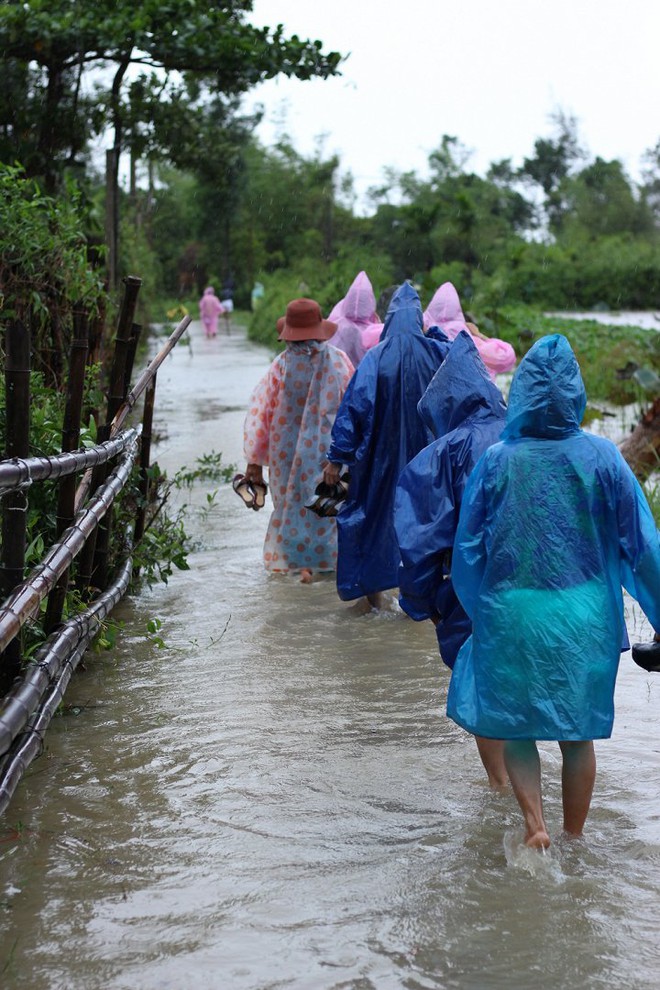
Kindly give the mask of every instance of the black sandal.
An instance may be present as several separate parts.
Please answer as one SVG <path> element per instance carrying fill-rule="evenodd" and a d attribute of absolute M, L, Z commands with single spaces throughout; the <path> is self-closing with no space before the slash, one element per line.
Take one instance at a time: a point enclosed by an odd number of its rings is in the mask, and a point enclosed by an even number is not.
<path fill-rule="evenodd" d="M 338 514 L 339 508 L 346 499 L 349 487 L 349 473 L 345 472 L 336 484 L 331 485 L 322 480 L 315 489 L 315 496 L 313 500 L 305 504 L 305 508 L 309 509 L 322 518 L 334 517 Z"/>
<path fill-rule="evenodd" d="M 660 672 L 660 642 L 642 643 L 633 644 L 632 649 L 632 657 L 635 663 L 644 669 L 648 672 Z"/>

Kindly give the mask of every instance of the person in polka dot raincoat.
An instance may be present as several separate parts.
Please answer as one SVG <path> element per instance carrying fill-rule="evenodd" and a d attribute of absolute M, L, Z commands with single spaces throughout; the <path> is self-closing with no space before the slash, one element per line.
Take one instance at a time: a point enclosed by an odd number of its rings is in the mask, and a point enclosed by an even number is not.
<path fill-rule="evenodd" d="M 297 299 L 287 305 L 286 316 L 277 321 L 279 339 L 286 341 L 286 348 L 272 363 L 251 396 L 244 431 L 244 448 L 248 465 L 244 476 L 251 482 L 263 482 L 263 466 L 267 466 L 273 508 L 264 545 L 264 563 L 269 572 L 299 571 L 303 582 L 309 582 L 315 572 L 335 571 L 337 558 L 335 518 L 321 518 L 305 508 L 322 476 L 322 470 L 336 414 L 354 370 L 348 356 L 327 342 L 336 330 L 336 324 L 323 319 L 318 303 L 309 299 Z"/>

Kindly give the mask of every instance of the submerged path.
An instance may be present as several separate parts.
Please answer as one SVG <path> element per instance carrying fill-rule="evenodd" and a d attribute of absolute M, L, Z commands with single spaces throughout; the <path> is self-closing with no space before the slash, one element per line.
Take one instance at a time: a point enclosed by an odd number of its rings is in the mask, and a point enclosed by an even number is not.
<path fill-rule="evenodd" d="M 554 846 L 548 858 L 520 850 L 516 801 L 488 792 L 472 741 L 442 714 L 449 674 L 439 661 L 431 624 L 413 624 L 397 608 L 360 616 L 338 600 L 332 579 L 306 586 L 285 577 L 266 577 L 260 558 L 268 513 L 246 511 L 229 486 L 203 482 L 181 496 L 194 506 L 189 525 L 199 543 L 187 571 L 123 603 L 116 615 L 124 623 L 112 652 L 91 656 L 67 693 L 67 707 L 48 731 L 45 755 L 33 765 L 0 825 L 0 971 L 2 988 L 28 990 L 266 990 L 393 990 L 407 988 L 583 990 L 656 988 L 660 962 L 657 933 L 660 858 L 658 771 L 660 681 L 622 657 L 614 738 L 597 744 L 599 772 L 586 841 Z M 191 348 L 181 345 L 160 372 L 157 399 L 158 461 L 169 473 L 214 449 L 227 461 L 242 463 L 242 425 L 248 394 L 271 358 L 237 331 L 208 342 L 194 323 Z M 555 841 L 561 826 L 558 746 L 543 746 L 548 825 Z M 648 638 L 648 629 L 636 608 L 628 620 L 632 638 Z M 165 647 L 158 649 L 146 637 L 147 623 L 159 618 Z"/>

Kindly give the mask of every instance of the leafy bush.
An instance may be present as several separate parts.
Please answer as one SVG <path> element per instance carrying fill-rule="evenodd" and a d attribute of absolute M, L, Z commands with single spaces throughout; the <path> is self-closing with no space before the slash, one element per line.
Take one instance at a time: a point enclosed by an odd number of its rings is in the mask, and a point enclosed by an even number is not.
<path fill-rule="evenodd" d="M 72 182 L 67 187 L 66 194 L 56 200 L 43 195 L 35 182 L 27 179 L 20 165 L 11 166 L 0 163 L 0 306 L 3 321 L 16 317 L 29 324 L 38 368 L 63 367 L 70 337 L 73 307 L 81 302 L 93 315 L 106 300 L 100 275 L 92 269 L 87 254 L 87 244 L 83 229 L 82 196 Z"/>
<path fill-rule="evenodd" d="M 327 316 L 336 303 L 343 298 L 359 271 L 365 270 L 371 279 L 377 300 L 380 291 L 391 284 L 393 277 L 391 264 L 388 259 L 368 251 L 361 251 L 357 257 L 343 253 L 331 263 L 323 264 L 309 259 L 293 269 L 281 270 L 271 275 L 263 274 L 259 280 L 264 284 L 264 295 L 250 322 L 248 331 L 249 337 L 275 349 L 282 349 L 276 333 L 276 320 L 284 315 L 288 302 L 303 295 L 318 300 L 323 315 Z"/>

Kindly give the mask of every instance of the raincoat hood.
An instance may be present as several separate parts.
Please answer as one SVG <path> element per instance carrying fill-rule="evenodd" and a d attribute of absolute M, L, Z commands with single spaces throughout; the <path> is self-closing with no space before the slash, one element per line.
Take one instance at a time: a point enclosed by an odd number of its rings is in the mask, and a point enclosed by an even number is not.
<path fill-rule="evenodd" d="M 444 282 L 436 291 L 424 314 L 424 326 L 428 328 L 433 325 L 438 326 L 452 339 L 462 330 L 468 331 L 457 291 L 451 282 Z"/>
<path fill-rule="evenodd" d="M 375 295 L 370 281 L 365 271 L 361 271 L 355 278 L 343 300 L 333 309 L 334 319 L 342 317 L 365 326 L 378 320 Z"/>
<path fill-rule="evenodd" d="M 404 282 L 397 290 L 393 296 L 388 309 L 380 339 L 381 342 L 392 336 L 404 333 L 409 333 L 423 336 L 423 314 L 418 293 L 408 282 Z"/>
<path fill-rule="evenodd" d="M 586 393 L 578 363 L 567 339 L 561 333 L 543 337 L 535 343 L 523 359 L 513 378 L 509 395 L 507 421 L 502 439 L 516 439 L 522 437 L 533 437 L 551 439 L 561 439 L 579 431 L 586 406 Z"/>
<path fill-rule="evenodd" d="M 439 438 L 462 425 L 470 418 L 493 416 L 503 420 L 506 414 L 506 407 L 501 392 L 492 381 L 468 332 L 461 332 L 451 345 L 444 361 L 429 384 L 418 405 L 418 412 L 435 437 Z"/>

